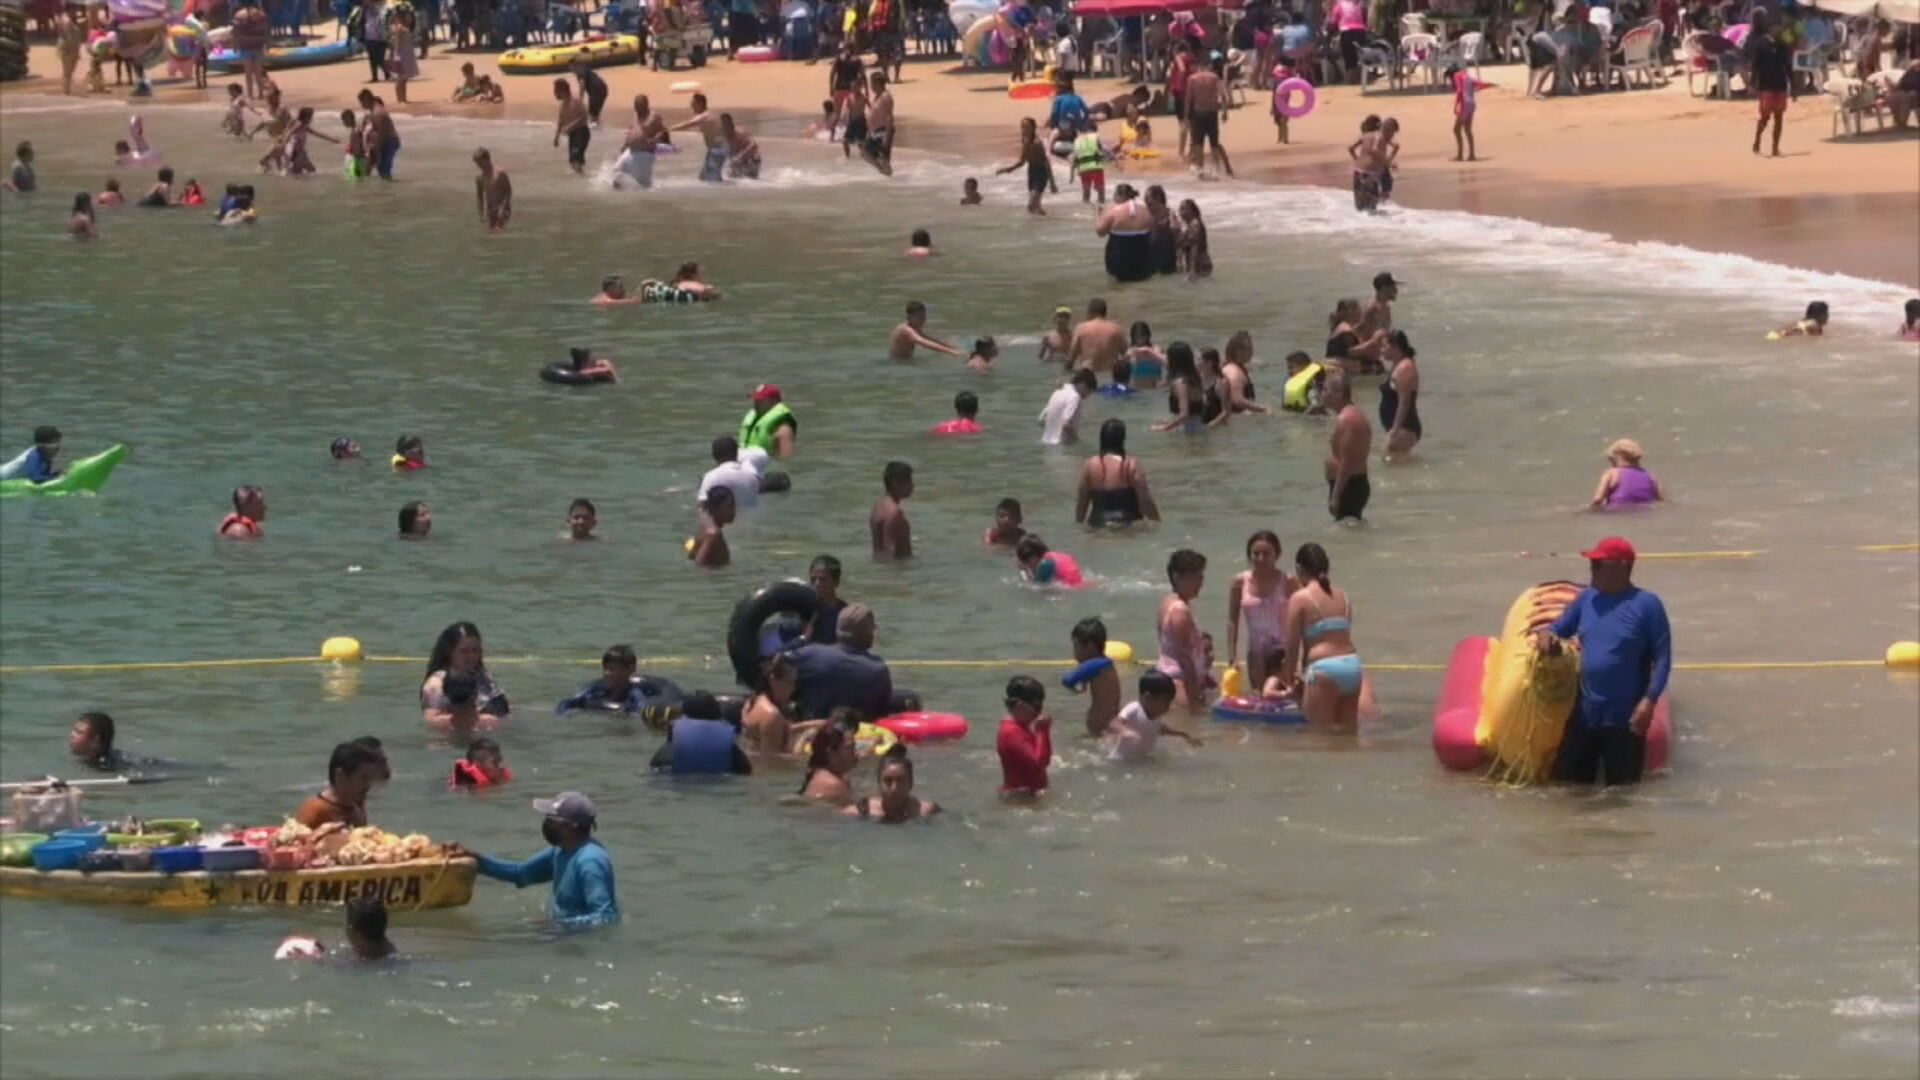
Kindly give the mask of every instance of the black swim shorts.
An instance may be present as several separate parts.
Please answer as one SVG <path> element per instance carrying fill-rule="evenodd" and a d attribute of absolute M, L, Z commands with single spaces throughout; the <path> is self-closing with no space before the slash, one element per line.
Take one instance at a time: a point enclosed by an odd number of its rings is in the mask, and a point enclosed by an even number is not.
<path fill-rule="evenodd" d="M 1336 521 L 1351 519 L 1362 520 L 1364 510 L 1370 499 L 1370 483 L 1366 473 L 1349 477 L 1342 489 L 1339 504 L 1331 509 L 1331 513 Z M 1328 491 L 1330 500 L 1334 490 L 1334 482 L 1328 481 Z"/>

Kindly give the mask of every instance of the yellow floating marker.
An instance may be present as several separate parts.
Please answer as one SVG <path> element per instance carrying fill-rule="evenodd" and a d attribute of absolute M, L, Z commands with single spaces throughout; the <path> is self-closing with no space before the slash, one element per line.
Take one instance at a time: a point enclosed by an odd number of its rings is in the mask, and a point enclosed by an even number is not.
<path fill-rule="evenodd" d="M 1131 645 L 1122 641 L 1113 640 L 1107 643 L 1105 650 L 1106 657 L 1118 664 L 1124 664 L 1131 663 L 1134 658 L 1134 651 Z"/>
<path fill-rule="evenodd" d="M 1885 663 L 1890 668 L 1911 670 L 1920 669 L 1920 641 L 1904 641 L 1894 643 L 1888 647 L 1885 657 Z"/>
<path fill-rule="evenodd" d="M 326 639 L 321 645 L 320 656 L 322 660 L 338 662 L 356 663 L 362 660 L 364 655 L 362 645 L 355 637 L 337 636 Z"/>
<path fill-rule="evenodd" d="M 692 554 L 696 547 L 696 538 L 690 537 L 685 540 L 683 545 L 683 549 L 687 554 Z"/>

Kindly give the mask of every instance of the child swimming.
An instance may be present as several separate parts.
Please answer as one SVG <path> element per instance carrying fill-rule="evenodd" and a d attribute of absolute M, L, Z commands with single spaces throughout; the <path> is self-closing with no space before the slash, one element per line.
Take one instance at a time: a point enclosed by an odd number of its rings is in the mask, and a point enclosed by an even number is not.
<path fill-rule="evenodd" d="M 1009 497 L 1001 500 L 996 506 L 993 522 L 983 533 L 983 543 L 989 547 L 1012 547 L 1028 534 L 1023 526 L 1023 514 L 1021 504 L 1017 499 Z"/>
<path fill-rule="evenodd" d="M 144 135 L 144 126 L 141 117 L 136 114 L 129 118 L 129 139 L 115 142 L 116 164 L 123 166 L 149 164 L 160 160 L 160 154 L 148 144 Z"/>
<path fill-rule="evenodd" d="M 1825 327 L 1829 319 L 1829 307 L 1825 301 L 1816 301 L 1808 304 L 1803 318 L 1789 326 L 1770 332 L 1767 336 L 1769 340 L 1779 340 L 1787 337 L 1802 336 L 1823 336 Z"/>
<path fill-rule="evenodd" d="M 955 397 L 953 403 L 955 418 L 936 425 L 932 430 L 932 434 L 939 436 L 980 434 L 983 430 L 976 420 L 979 406 L 976 395 L 967 391 L 961 391 Z"/>
<path fill-rule="evenodd" d="M 450 790 L 474 790 L 508 782 L 512 779 L 512 773 L 504 763 L 500 747 L 494 740 L 483 736 L 473 739 L 468 745 L 465 755 L 454 762 L 448 784 Z"/>
<path fill-rule="evenodd" d="M 1117 668 L 1110 662 L 1103 665 L 1080 685 L 1068 684 L 1068 689 L 1077 691 L 1083 687 L 1090 694 L 1086 719 L 1086 728 L 1089 735 L 1099 737 L 1105 735 L 1120 710 L 1120 683 Z M 1082 665 L 1105 658 L 1108 639 L 1107 631 L 1103 621 L 1097 617 L 1081 619 L 1071 630 L 1072 655 L 1077 663 Z"/>
<path fill-rule="evenodd" d="M 427 468 L 427 463 L 423 440 L 417 435 L 403 435 L 397 439 L 394 453 L 390 461 L 393 468 L 402 471 L 413 471 Z"/>
<path fill-rule="evenodd" d="M 577 542 L 597 539 L 593 534 L 597 524 L 597 508 L 591 500 L 584 498 L 576 498 L 570 503 L 567 516 L 567 532 L 561 538 Z"/>
<path fill-rule="evenodd" d="M 994 360 L 999 356 L 999 349 L 994 337 L 986 336 L 977 339 L 967 362 L 967 368 L 977 372 L 991 372 Z"/>
<path fill-rule="evenodd" d="M 1195 747 L 1201 745 L 1201 741 L 1189 733 L 1166 724 L 1163 719 L 1175 703 L 1176 687 L 1172 677 L 1154 668 L 1142 673 L 1139 680 L 1137 700 L 1120 710 L 1112 726 L 1113 737 L 1108 746 L 1109 761 L 1136 762 L 1148 758 L 1162 735 L 1179 737 Z"/>
<path fill-rule="evenodd" d="M 1076 559 L 1066 553 L 1052 551 L 1038 534 L 1028 533 L 1016 543 L 1014 554 L 1023 579 L 1034 585 L 1076 589 L 1086 584 Z"/>

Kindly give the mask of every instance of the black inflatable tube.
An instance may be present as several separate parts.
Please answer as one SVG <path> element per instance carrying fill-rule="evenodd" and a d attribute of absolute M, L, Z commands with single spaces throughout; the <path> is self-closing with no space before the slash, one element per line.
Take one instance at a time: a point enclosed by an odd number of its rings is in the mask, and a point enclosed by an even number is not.
<path fill-rule="evenodd" d="M 791 477 L 785 471 L 771 470 L 760 477 L 759 488 L 760 493 L 784 493 L 791 490 Z"/>
<path fill-rule="evenodd" d="M 751 688 L 759 678 L 759 632 L 768 620 L 780 615 L 794 615 L 804 623 L 811 623 L 820 603 L 818 596 L 808 584 L 797 580 L 785 580 L 768 585 L 742 600 L 736 607 L 729 621 L 726 641 L 728 654 L 739 684 Z"/>
<path fill-rule="evenodd" d="M 575 370 L 571 365 L 557 362 L 540 368 L 538 374 L 543 381 L 563 385 L 586 385 L 611 381 L 611 375 L 603 374 L 585 375 Z"/>

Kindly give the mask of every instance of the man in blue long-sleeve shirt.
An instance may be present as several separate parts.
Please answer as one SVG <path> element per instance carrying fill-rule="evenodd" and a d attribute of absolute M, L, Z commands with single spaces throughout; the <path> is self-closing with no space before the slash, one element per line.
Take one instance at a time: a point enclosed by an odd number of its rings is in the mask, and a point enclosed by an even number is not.
<path fill-rule="evenodd" d="M 36 483 L 44 483 L 58 477 L 61 471 L 53 464 L 60 449 L 62 438 L 59 430 L 52 426 L 40 426 L 35 429 L 34 436 L 35 445 L 22 454 L 0 466 L 0 479 L 22 479 Z"/>
<path fill-rule="evenodd" d="M 618 922 L 620 918 L 615 891 L 614 873 L 608 852 L 592 835 L 597 821 L 594 805 L 585 794 L 565 791 L 553 799 L 534 799 L 532 807 L 546 816 L 542 826 L 543 837 L 552 845 L 548 850 L 522 862 L 509 862 L 474 853 L 480 875 L 524 887 L 552 881 L 549 915 L 556 924 L 570 928 L 582 928 Z"/>
<path fill-rule="evenodd" d="M 1591 583 L 1538 638 L 1542 649 L 1557 656 L 1564 638 L 1578 638 L 1583 652 L 1578 704 L 1564 734 L 1554 768 L 1554 779 L 1585 784 L 1597 783 L 1603 771 L 1607 785 L 1636 784 L 1641 778 L 1645 757 L 1645 737 L 1658 701 L 1665 694 L 1672 664 L 1671 635 L 1667 614 L 1659 597 L 1630 583 L 1636 552 L 1626 539 L 1609 536 L 1584 554 L 1591 562 Z"/>

